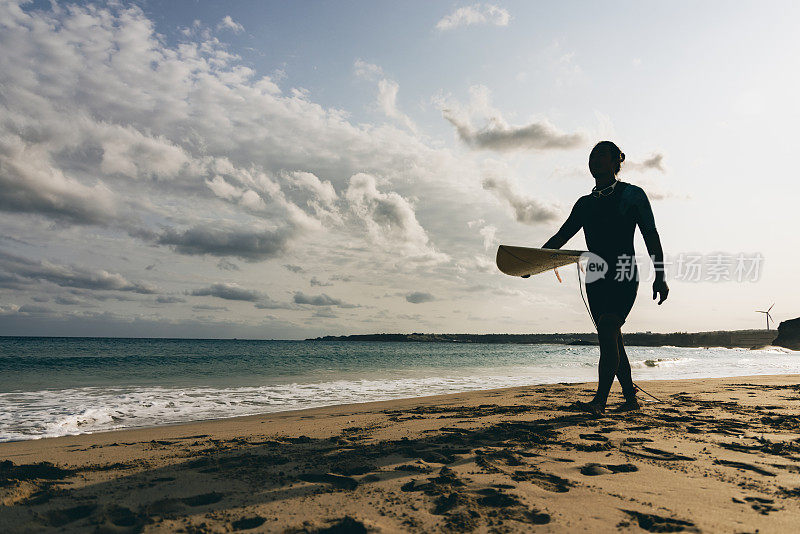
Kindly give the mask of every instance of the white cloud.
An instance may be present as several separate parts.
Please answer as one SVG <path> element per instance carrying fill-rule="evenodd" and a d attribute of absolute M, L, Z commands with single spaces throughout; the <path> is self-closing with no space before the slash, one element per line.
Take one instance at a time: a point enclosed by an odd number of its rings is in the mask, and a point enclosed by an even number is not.
<path fill-rule="evenodd" d="M 664 153 L 657 152 L 652 154 L 643 160 L 639 161 L 630 161 L 626 160 L 622 165 L 624 169 L 639 171 L 656 170 L 665 173 L 667 169 L 664 163 Z"/>
<path fill-rule="evenodd" d="M 409 117 L 401 112 L 397 106 L 397 96 L 399 89 L 399 85 L 395 82 L 387 79 L 383 79 L 378 82 L 378 96 L 377 98 L 379 106 L 387 117 L 397 120 L 412 131 L 416 131 L 416 127 Z"/>
<path fill-rule="evenodd" d="M 491 192 L 511 209 L 515 219 L 519 222 L 530 225 L 534 225 L 549 222 L 560 217 L 562 211 L 555 205 L 529 196 L 520 191 L 518 185 L 509 176 L 509 168 L 497 162 L 486 162 L 482 185 L 484 189 Z"/>
<path fill-rule="evenodd" d="M 356 59 L 354 63 L 354 69 L 356 76 L 368 80 L 376 81 L 384 76 L 383 69 L 379 66 L 360 59 Z"/>
<path fill-rule="evenodd" d="M 535 149 L 539 150 L 568 149 L 580 147 L 586 145 L 586 139 L 583 133 L 564 134 L 546 119 L 542 118 L 534 120 L 528 124 L 515 126 L 508 123 L 499 110 L 492 106 L 490 92 L 485 86 L 471 86 L 470 91 L 470 102 L 466 107 L 456 102 L 439 101 L 443 117 L 453 125 L 459 138 L 472 149 L 492 150 L 500 152 Z M 475 118 L 486 121 L 486 125 L 480 128 L 473 127 Z"/>
<path fill-rule="evenodd" d="M 407 255 L 442 261 L 447 257 L 431 247 L 427 233 L 418 222 L 413 208 L 409 201 L 395 192 L 383 193 L 377 189 L 375 177 L 364 173 L 360 173 L 351 177 L 349 185 L 345 194 L 352 214 L 364 225 L 372 241 L 382 246 L 400 251 Z"/>
<path fill-rule="evenodd" d="M 261 76 L 220 39 L 214 25 L 192 24 L 184 33 L 162 36 L 140 8 L 124 3 L 80 4 L 56 10 L 0 1 L 0 117 L 0 207 L 5 234 L 21 241 L 3 240 L 10 250 L 28 250 L 31 243 L 74 277 L 60 279 L 67 292 L 102 305 L 119 333 L 147 307 L 148 327 L 161 334 L 182 320 L 197 320 L 191 304 L 167 306 L 176 294 L 190 301 L 234 294 L 214 284 L 228 284 L 261 295 L 251 306 L 231 305 L 231 320 L 255 328 L 267 315 L 257 310 L 281 309 L 281 329 L 312 334 L 301 325 L 313 305 L 293 302 L 296 292 L 309 289 L 309 279 L 349 282 L 346 289 L 370 299 L 390 287 L 395 296 L 416 291 L 422 279 L 443 301 L 456 283 L 484 276 L 491 263 L 480 249 L 494 244 L 491 226 L 509 230 L 501 208 L 526 221 L 538 220 L 547 209 L 520 192 L 513 182 L 484 182 L 503 201 L 498 205 L 482 188 L 479 153 L 445 148 L 442 142 L 420 134 L 403 110 L 403 88 L 378 66 L 357 60 L 354 74 L 374 84 L 375 100 L 369 105 L 383 116 L 371 121 L 354 121 L 347 110 L 319 104 L 315 93 L 291 84 L 285 75 Z M 559 130 L 553 128 L 537 141 L 511 141 L 514 130 L 545 122 L 536 118 L 512 126 L 492 107 L 488 92 L 476 90 L 465 112 L 469 145 L 507 151 L 517 147 L 558 145 Z M 0 276 L 5 291 L 35 296 L 58 278 L 47 266 L 11 262 Z M 354 322 L 379 316 L 353 309 Z M 255 334 L 280 336 L 280 331 L 257 329 Z M 111 320 L 101 316 L 87 323 L 102 325 Z M 273 301 L 265 295 L 281 295 L 292 302 Z M 73 266 L 76 257 L 86 258 L 86 266 Z M 324 301 L 324 294 L 299 297 Z M 206 296 L 186 295 L 194 291 L 208 291 Z M 158 281 L 158 288 L 143 281 L 139 278 Z M 467 221 L 484 220 L 468 229 Z M 153 292 L 146 300 L 136 294 Z M 386 318 L 398 310 L 386 309 Z"/>
<path fill-rule="evenodd" d="M 227 15 L 218 23 L 217 28 L 218 31 L 223 30 L 230 30 L 236 33 L 240 33 L 244 31 L 244 27 L 240 24 L 234 21 L 230 15 Z"/>
<path fill-rule="evenodd" d="M 554 41 L 541 52 L 541 56 L 550 74 L 553 78 L 553 82 L 556 87 L 570 86 L 581 80 L 583 76 L 583 70 L 576 61 L 576 55 L 574 51 L 565 50 L 561 42 L 557 40 Z"/>
<path fill-rule="evenodd" d="M 474 5 L 462 7 L 445 16 L 436 23 L 436 29 L 443 31 L 465 26 L 478 25 L 484 25 L 507 26 L 511 18 L 509 12 L 505 9 L 492 4 L 474 4 Z"/>
<path fill-rule="evenodd" d="M 125 231 L 147 242 L 167 245 L 180 254 L 230 256 L 256 261 L 280 255 L 305 235 L 326 230 L 347 233 L 354 230 L 340 219 L 335 180 L 318 176 L 334 176 L 341 188 L 349 188 L 348 177 L 361 172 L 380 172 L 385 176 L 406 181 L 415 179 L 414 173 L 438 171 L 443 157 L 415 136 L 393 126 L 353 125 L 342 110 L 325 108 L 311 101 L 307 92 L 294 89 L 285 94 L 269 77 L 259 77 L 215 38 L 190 31 L 190 40 L 169 48 L 154 31 L 152 23 L 137 6 L 80 7 L 56 12 L 20 10 L 11 2 L 0 7 L 5 26 L 0 35 L 0 83 L 8 88 L 0 107 L 6 119 L 0 126 L 0 210 L 33 214 L 61 222 L 87 224 Z M 388 116 L 409 129 L 414 125 L 397 109 L 397 84 L 381 77 L 379 90 L 380 108 Z M 418 251 L 428 246 L 427 235 L 413 216 L 399 229 L 384 225 L 384 234 L 396 232 L 407 243 L 415 243 Z M 380 68 L 361 62 L 356 69 L 381 76 Z M 231 30 L 236 23 L 226 17 L 221 24 Z M 367 237 L 377 236 L 376 224 Z M 382 204 L 378 197 L 366 203 Z"/>
<path fill-rule="evenodd" d="M 43 260 L 39 261 L 33 260 L 5 252 L 0 250 L 0 287 L 19 289 L 36 282 L 48 282 L 61 287 L 92 290 L 133 292 L 143 294 L 154 294 L 157 290 L 153 285 L 141 282 L 131 282 L 119 273 L 114 273 L 101 269 L 95 269 L 77 266 L 64 265 Z"/>
<path fill-rule="evenodd" d="M 376 83 L 378 91 L 376 101 L 378 109 L 387 117 L 396 121 L 415 133 L 417 132 L 416 124 L 405 114 L 400 111 L 397 104 L 397 97 L 399 90 L 399 84 L 385 76 L 383 70 L 380 66 L 357 59 L 354 64 L 354 69 L 356 76 L 362 79 Z"/>
<path fill-rule="evenodd" d="M 497 231 L 497 227 L 492 225 L 488 225 L 483 227 L 479 230 L 479 235 L 483 236 L 484 244 L 484 249 L 488 250 L 497 242 L 496 235 Z"/>

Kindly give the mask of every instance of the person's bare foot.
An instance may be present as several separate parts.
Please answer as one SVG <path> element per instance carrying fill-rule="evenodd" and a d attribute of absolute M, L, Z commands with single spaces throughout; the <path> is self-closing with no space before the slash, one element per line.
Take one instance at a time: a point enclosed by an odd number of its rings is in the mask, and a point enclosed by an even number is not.
<path fill-rule="evenodd" d="M 641 406 L 636 399 L 628 400 L 619 406 L 614 409 L 614 412 L 619 413 L 634 411 L 637 411 L 641 409 Z"/>

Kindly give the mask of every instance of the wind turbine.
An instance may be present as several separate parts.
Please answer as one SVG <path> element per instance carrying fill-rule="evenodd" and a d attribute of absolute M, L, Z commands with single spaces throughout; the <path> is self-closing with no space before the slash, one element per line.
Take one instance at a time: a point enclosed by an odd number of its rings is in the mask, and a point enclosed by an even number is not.
<path fill-rule="evenodd" d="M 770 330 L 770 320 L 774 321 L 769 313 L 773 306 L 774 308 L 774 302 L 766 311 L 760 310 L 756 310 L 756 312 L 765 314 L 766 322 L 767 326 L 767 330 Z"/>

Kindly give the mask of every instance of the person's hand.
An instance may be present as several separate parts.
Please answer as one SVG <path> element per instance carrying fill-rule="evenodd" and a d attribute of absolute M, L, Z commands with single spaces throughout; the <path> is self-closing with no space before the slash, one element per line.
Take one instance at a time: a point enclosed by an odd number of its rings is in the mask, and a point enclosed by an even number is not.
<path fill-rule="evenodd" d="M 656 300 L 659 295 L 660 297 L 658 304 L 661 305 L 667 298 L 669 293 L 669 289 L 667 284 L 664 279 L 660 279 L 653 282 L 653 300 Z"/>

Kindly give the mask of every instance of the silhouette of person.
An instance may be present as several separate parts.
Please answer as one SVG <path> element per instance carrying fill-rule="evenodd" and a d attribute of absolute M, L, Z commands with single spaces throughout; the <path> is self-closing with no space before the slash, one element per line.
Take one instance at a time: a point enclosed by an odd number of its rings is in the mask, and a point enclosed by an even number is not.
<path fill-rule="evenodd" d="M 636 410 L 640 408 L 632 380 L 630 364 L 624 348 L 621 328 L 633 306 L 638 288 L 638 276 L 633 242 L 635 227 L 639 227 L 655 269 L 655 280 L 653 284 L 653 299 L 659 298 L 659 306 L 667 299 L 669 288 L 665 281 L 663 251 L 648 198 L 640 187 L 616 179 L 626 155 L 612 141 L 601 141 L 592 149 L 589 159 L 589 170 L 597 183 L 590 193 L 578 199 L 566 221 L 554 236 L 544 244 L 543 248 L 559 249 L 582 228 L 588 250 L 606 261 L 607 268 L 604 276 L 594 281 L 587 280 L 586 290 L 590 311 L 596 325 L 600 348 L 598 391 L 590 402 L 575 402 L 576 408 L 598 415 L 603 414 L 615 375 L 619 381 L 626 401 L 616 411 Z"/>

